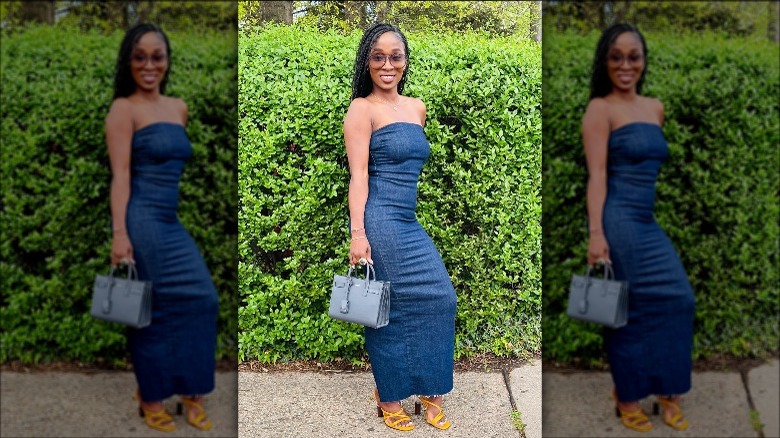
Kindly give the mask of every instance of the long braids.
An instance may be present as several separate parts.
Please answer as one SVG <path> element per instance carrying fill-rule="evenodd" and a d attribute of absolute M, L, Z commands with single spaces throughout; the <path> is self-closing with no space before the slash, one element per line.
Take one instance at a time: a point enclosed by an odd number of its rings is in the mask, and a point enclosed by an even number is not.
<path fill-rule="evenodd" d="M 358 97 L 366 97 L 371 93 L 373 86 L 369 71 L 368 57 L 376 42 L 381 35 L 387 32 L 393 32 L 400 38 L 404 46 L 404 51 L 407 57 L 407 66 L 403 71 L 401 79 L 397 87 L 398 93 L 402 95 L 405 83 L 407 79 L 409 51 L 408 44 L 405 36 L 397 27 L 384 23 L 375 23 L 365 31 L 358 47 L 354 67 L 351 101 Z"/>

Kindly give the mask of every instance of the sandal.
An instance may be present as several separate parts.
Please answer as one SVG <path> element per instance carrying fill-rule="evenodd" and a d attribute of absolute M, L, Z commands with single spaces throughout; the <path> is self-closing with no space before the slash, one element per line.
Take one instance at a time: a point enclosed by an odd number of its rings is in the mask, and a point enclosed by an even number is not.
<path fill-rule="evenodd" d="M 187 422 L 199 430 L 206 431 L 212 429 L 212 424 L 211 420 L 207 418 L 207 415 L 202 402 L 198 402 L 186 397 L 182 397 L 181 399 L 187 410 Z M 199 412 L 193 420 L 190 416 L 190 411 L 195 407 Z"/>
<path fill-rule="evenodd" d="M 164 432 L 173 432 L 177 427 L 171 416 L 164 407 L 162 409 L 155 411 L 148 410 L 142 407 L 142 399 L 140 394 L 140 390 L 136 389 L 135 397 L 139 404 L 139 416 L 143 418 L 146 424 L 153 429 Z"/>
<path fill-rule="evenodd" d="M 687 429 L 689 425 L 688 421 L 684 418 L 678 401 L 672 401 L 671 397 L 668 398 L 659 396 L 658 401 L 663 408 L 663 419 L 666 424 L 678 431 L 682 431 Z M 670 409 L 673 413 L 670 419 L 667 417 L 667 413 Z"/>
<path fill-rule="evenodd" d="M 419 399 L 425 406 L 426 422 L 436 428 L 442 430 L 448 429 L 451 425 L 450 421 L 446 418 L 444 414 L 441 406 L 429 400 L 424 397 L 420 396 Z M 439 411 L 433 419 L 428 421 L 427 412 L 430 406 L 436 407 Z"/>
<path fill-rule="evenodd" d="M 404 411 L 403 407 L 398 411 L 393 413 L 386 411 L 379 405 L 380 401 L 378 394 L 378 391 L 375 387 L 374 393 L 374 397 L 377 403 L 377 411 L 378 417 L 383 417 L 385 424 L 390 428 L 401 431 L 410 431 L 414 429 L 414 425 L 411 421 L 411 419 L 408 414 Z M 395 418 L 395 421 L 391 420 Z"/>
<path fill-rule="evenodd" d="M 615 410 L 616 416 L 620 417 L 623 425 L 630 429 L 641 432 L 647 432 L 653 429 L 653 426 L 648 417 L 641 407 L 635 410 L 625 410 L 621 408 L 615 391 L 613 388 L 612 395 L 615 402 Z"/>

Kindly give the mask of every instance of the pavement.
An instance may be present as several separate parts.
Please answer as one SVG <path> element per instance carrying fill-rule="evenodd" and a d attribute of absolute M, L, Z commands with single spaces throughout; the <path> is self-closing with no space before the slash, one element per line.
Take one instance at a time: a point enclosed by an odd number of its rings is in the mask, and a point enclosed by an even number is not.
<path fill-rule="evenodd" d="M 614 413 L 614 403 L 611 397 L 612 380 L 608 372 L 543 372 L 543 415 L 544 437 L 752 437 L 780 437 L 780 430 L 778 418 L 780 411 L 780 369 L 777 358 L 772 360 L 745 373 L 745 377 L 738 371 L 722 371 L 694 372 L 692 378 L 692 391 L 682 396 L 681 406 L 690 425 L 686 431 L 675 431 L 664 423 L 661 415 L 650 415 L 654 428 L 651 432 L 635 432 L 624 427 Z M 654 396 L 640 401 L 646 413 L 652 412 Z"/>
<path fill-rule="evenodd" d="M 682 407 L 691 425 L 687 431 L 678 432 L 663 424 L 660 416 L 650 416 L 656 428 L 648 433 L 633 432 L 623 427 L 614 415 L 610 394 L 611 380 L 607 372 L 543 372 L 539 360 L 507 371 L 506 378 L 502 372 L 455 372 L 455 389 L 445 397 L 444 409 L 453 425 L 448 431 L 437 431 L 424 422 L 424 417 L 413 414 L 413 398 L 402 402 L 417 426 L 413 432 L 405 433 L 389 430 L 376 415 L 375 404 L 369 395 L 374 385 L 371 372 L 217 372 L 217 389 L 207 397 L 206 407 L 215 425 L 211 431 L 203 432 L 187 425 L 183 417 L 175 416 L 179 428 L 173 433 L 158 432 L 146 427 L 136 413 L 136 405 L 131 396 L 136 384 L 131 372 L 3 372 L 0 376 L 0 437 L 169 437 L 350 438 L 397 437 L 540 438 L 544 422 L 544 437 L 780 437 L 780 388 L 778 359 L 773 359 L 749 371 L 693 372 L 693 390 L 683 396 Z M 652 410 L 652 398 L 641 401 L 648 413 Z M 171 412 L 175 410 L 175 399 L 165 402 Z M 512 399 L 519 413 L 513 414 Z"/>

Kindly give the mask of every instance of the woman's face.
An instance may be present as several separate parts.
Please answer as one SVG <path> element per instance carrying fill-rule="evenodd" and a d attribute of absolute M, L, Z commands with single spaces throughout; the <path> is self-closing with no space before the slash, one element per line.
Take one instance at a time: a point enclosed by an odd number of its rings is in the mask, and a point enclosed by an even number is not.
<path fill-rule="evenodd" d="M 131 57 L 131 68 L 132 76 L 138 88 L 147 91 L 151 91 L 158 90 L 168 68 L 168 56 L 165 43 L 161 36 L 156 32 L 147 32 L 141 36 L 134 48 Z"/>
<path fill-rule="evenodd" d="M 645 66 L 644 51 L 641 41 L 636 33 L 630 32 L 624 32 L 618 36 L 610 48 L 607 57 L 607 70 L 613 86 L 613 90 L 628 91 L 634 90 L 641 77 L 642 72 Z"/>
<path fill-rule="evenodd" d="M 404 44 L 397 34 L 393 32 L 386 32 L 379 37 L 370 53 L 368 62 L 371 78 L 375 88 L 379 88 L 383 90 L 397 90 L 397 86 L 401 79 L 404 70 L 406 66 L 406 55 L 404 51 Z"/>

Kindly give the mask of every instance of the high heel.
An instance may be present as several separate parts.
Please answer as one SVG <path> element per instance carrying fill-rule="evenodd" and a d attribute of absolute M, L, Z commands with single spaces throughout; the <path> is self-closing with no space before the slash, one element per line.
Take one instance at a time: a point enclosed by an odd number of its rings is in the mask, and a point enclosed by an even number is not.
<path fill-rule="evenodd" d="M 615 401 L 615 410 L 616 416 L 620 418 L 623 425 L 630 429 L 641 432 L 647 432 L 653 429 L 653 426 L 648 417 L 642 409 L 641 407 L 635 410 L 630 411 L 622 409 L 619 404 L 615 389 L 613 389 L 612 394 L 613 398 Z"/>
<path fill-rule="evenodd" d="M 379 405 L 380 401 L 378 394 L 378 391 L 375 387 L 373 395 L 377 403 L 377 411 L 378 417 L 382 417 L 384 419 L 384 423 L 390 428 L 401 431 L 410 431 L 414 429 L 414 425 L 411 421 L 411 419 L 402 407 L 399 411 L 393 413 L 386 411 Z M 394 417 L 397 420 L 391 421 Z"/>
<path fill-rule="evenodd" d="M 678 431 L 682 431 L 687 429 L 689 425 L 688 421 L 684 417 L 680 407 L 679 402 L 675 402 L 667 398 L 659 396 L 658 401 L 663 408 L 663 421 L 672 428 Z M 674 414 L 667 421 L 666 410 L 673 410 Z"/>
<path fill-rule="evenodd" d="M 162 409 L 155 411 L 144 409 L 141 404 L 142 400 L 140 393 L 140 390 L 136 389 L 135 398 L 139 403 L 138 411 L 140 417 L 144 418 L 145 423 L 152 428 L 164 432 L 173 432 L 177 427 L 173 419 L 164 407 Z"/>
<path fill-rule="evenodd" d="M 182 397 L 181 399 L 186 407 L 187 415 L 187 422 L 198 429 L 204 431 L 210 430 L 212 428 L 212 424 L 211 420 L 207 418 L 206 412 L 202 403 L 196 402 L 188 398 Z M 196 408 L 200 411 L 199 412 L 194 419 L 191 419 L 189 414 L 191 409 Z"/>
<path fill-rule="evenodd" d="M 421 396 L 419 399 L 425 406 L 425 411 L 426 422 L 438 429 L 443 430 L 448 429 L 451 425 L 450 421 L 446 418 L 441 406 Z M 434 420 L 428 420 L 427 413 L 429 406 L 435 406 L 439 411 L 433 419 Z M 442 419 L 444 421 L 442 424 Z"/>

